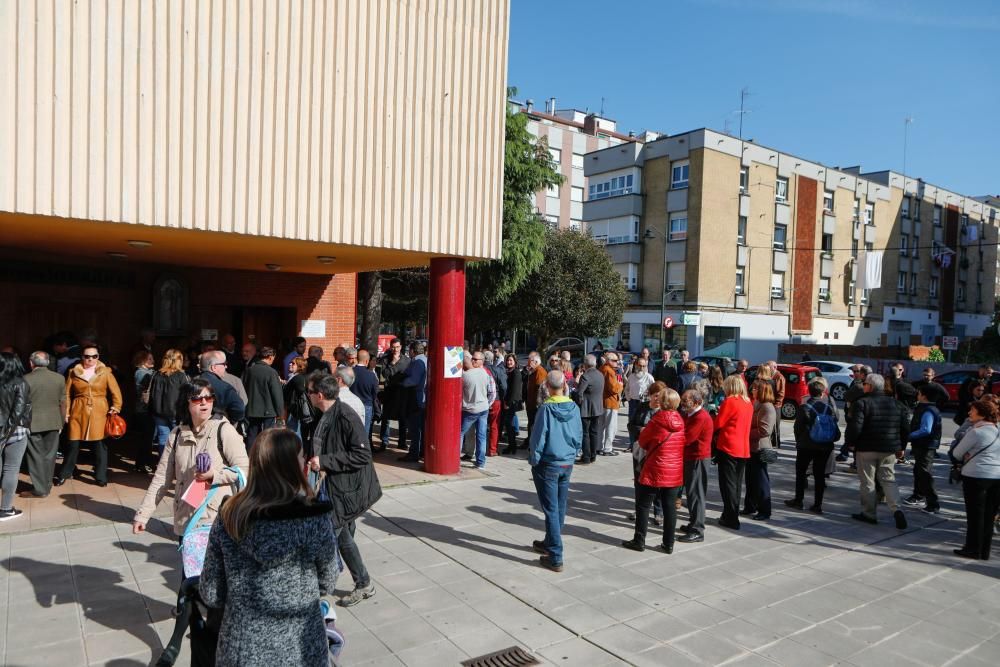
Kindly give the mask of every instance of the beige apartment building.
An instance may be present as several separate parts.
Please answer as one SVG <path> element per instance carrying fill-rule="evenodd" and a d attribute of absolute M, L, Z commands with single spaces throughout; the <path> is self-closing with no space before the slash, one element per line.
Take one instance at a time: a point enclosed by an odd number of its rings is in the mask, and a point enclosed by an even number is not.
<path fill-rule="evenodd" d="M 941 335 L 979 336 L 991 320 L 997 276 L 997 239 L 1000 208 L 892 171 L 862 173 L 859 168 L 835 168 L 710 130 L 702 129 L 649 141 L 610 147 L 585 156 L 585 174 L 593 187 L 611 183 L 610 196 L 584 202 L 584 220 L 592 235 L 603 240 L 632 298 L 617 337 L 628 349 L 659 348 L 660 341 L 701 354 L 760 359 L 776 356 L 778 343 L 792 342 L 867 345 L 902 345 L 939 342 Z M 865 258 L 882 269 L 878 288 L 863 286 Z"/>

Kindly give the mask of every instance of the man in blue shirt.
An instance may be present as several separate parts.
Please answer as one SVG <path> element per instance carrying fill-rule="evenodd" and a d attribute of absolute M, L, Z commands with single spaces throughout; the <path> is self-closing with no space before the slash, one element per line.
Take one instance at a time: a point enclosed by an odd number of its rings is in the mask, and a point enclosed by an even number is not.
<path fill-rule="evenodd" d="M 942 394 L 946 395 L 944 388 L 933 382 L 922 386 L 917 393 L 917 404 L 914 410 L 910 428 L 909 440 L 912 447 L 914 492 L 902 502 L 910 507 L 924 505 L 924 511 L 931 513 L 938 513 L 940 508 L 931 470 L 936 450 L 940 443 L 942 431 L 942 423 L 941 414 L 937 404 Z"/>
<path fill-rule="evenodd" d="M 374 372 L 367 367 L 370 357 L 369 352 L 363 349 L 357 350 L 352 347 L 345 350 L 347 365 L 354 370 L 355 380 L 351 387 L 351 392 L 360 399 L 365 409 L 364 427 L 369 440 L 371 442 L 371 435 L 375 401 L 378 393 L 378 378 Z"/>
<path fill-rule="evenodd" d="M 406 416 L 407 428 L 405 432 L 409 437 L 410 442 L 408 452 L 397 460 L 409 462 L 416 462 L 423 458 L 423 437 L 426 399 L 427 359 L 425 352 L 425 347 L 422 343 L 416 342 L 410 344 L 409 351 L 411 359 L 402 376 L 401 385 L 406 392 L 404 408 Z"/>

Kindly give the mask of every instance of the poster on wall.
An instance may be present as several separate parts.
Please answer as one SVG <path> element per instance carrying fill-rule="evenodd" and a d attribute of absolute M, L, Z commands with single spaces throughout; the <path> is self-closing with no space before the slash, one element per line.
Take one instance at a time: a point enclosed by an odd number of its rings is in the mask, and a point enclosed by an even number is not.
<path fill-rule="evenodd" d="M 301 325 L 300 336 L 306 338 L 321 338 L 326 336 L 325 328 L 326 324 L 326 320 L 302 320 Z"/>
<path fill-rule="evenodd" d="M 444 377 L 447 379 L 462 378 L 463 362 L 464 351 L 461 346 L 444 346 Z"/>

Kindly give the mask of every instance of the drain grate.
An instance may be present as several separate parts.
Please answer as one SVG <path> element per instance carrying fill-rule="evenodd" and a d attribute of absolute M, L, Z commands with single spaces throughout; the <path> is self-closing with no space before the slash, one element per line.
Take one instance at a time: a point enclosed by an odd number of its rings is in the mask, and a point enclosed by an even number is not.
<path fill-rule="evenodd" d="M 538 660 L 529 654 L 523 648 L 514 646 L 492 653 L 464 661 L 460 664 L 464 667 L 517 667 L 527 665 L 537 665 L 541 664 Z"/>

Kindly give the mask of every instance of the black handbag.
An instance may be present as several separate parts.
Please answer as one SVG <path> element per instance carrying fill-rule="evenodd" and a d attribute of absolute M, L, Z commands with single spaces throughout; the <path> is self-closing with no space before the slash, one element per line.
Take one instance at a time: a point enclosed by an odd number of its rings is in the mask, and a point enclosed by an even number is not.
<path fill-rule="evenodd" d="M 761 463 L 767 464 L 776 463 L 779 458 L 777 450 L 773 448 L 766 448 L 758 451 L 758 457 Z"/>

